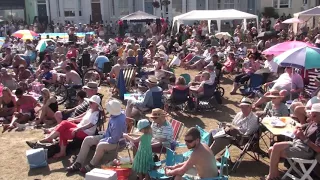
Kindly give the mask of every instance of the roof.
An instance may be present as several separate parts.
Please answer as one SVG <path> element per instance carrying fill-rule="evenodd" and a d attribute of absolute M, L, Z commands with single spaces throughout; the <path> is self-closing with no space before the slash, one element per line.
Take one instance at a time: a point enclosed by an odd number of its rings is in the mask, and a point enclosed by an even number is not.
<path fill-rule="evenodd" d="M 179 20 L 183 21 L 184 20 L 224 20 L 243 19 L 250 19 L 257 18 L 257 16 L 252 14 L 233 9 L 227 9 L 225 10 L 194 10 L 184 14 L 174 17 L 174 21 Z"/>
<path fill-rule="evenodd" d="M 149 21 L 153 20 L 160 19 L 160 17 L 152 15 L 153 14 L 149 14 L 145 12 L 139 11 L 132 13 L 121 18 L 121 20 L 134 21 Z"/>
<path fill-rule="evenodd" d="M 306 16 L 320 16 L 320 6 L 316 6 L 316 7 L 300 12 L 294 14 L 294 16 L 299 16 L 297 17 Z"/>

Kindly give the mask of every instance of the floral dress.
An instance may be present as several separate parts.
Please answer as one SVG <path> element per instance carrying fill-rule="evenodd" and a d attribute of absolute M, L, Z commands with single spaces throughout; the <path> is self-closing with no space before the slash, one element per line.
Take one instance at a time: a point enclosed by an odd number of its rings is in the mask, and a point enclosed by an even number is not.
<path fill-rule="evenodd" d="M 151 143 L 152 135 L 150 134 L 143 134 L 140 139 L 140 142 L 138 150 L 134 159 L 133 165 L 132 168 L 136 173 L 139 173 L 146 174 L 153 168 L 154 164 L 153 160 Z"/>

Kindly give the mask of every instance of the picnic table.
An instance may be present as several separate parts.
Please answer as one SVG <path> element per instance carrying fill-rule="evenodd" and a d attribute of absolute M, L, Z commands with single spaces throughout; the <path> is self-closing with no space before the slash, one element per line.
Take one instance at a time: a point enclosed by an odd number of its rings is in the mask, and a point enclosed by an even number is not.
<path fill-rule="evenodd" d="M 301 124 L 297 122 L 293 119 L 290 117 L 279 117 L 278 119 L 285 124 L 283 125 L 285 126 L 277 126 L 273 124 L 273 123 L 277 117 L 265 117 L 262 121 L 262 123 L 268 130 L 270 132 L 274 135 L 282 135 L 293 138 L 293 134 L 297 126 L 300 126 Z"/>

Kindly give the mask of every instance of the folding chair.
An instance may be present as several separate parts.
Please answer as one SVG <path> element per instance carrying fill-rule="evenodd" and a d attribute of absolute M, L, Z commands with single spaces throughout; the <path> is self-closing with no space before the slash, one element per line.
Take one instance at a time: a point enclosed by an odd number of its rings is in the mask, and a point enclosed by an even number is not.
<path fill-rule="evenodd" d="M 318 163 L 317 158 L 311 160 L 296 158 L 290 158 L 292 159 L 287 159 L 287 160 L 290 165 L 290 167 L 281 179 L 286 179 L 286 177 L 288 177 L 292 179 L 306 180 L 313 180 L 313 179 L 310 175 L 310 174 Z M 292 171 L 296 173 L 296 174 L 301 177 L 299 178 L 292 174 L 291 175 Z M 296 165 L 299 165 L 299 168 L 296 167 Z M 305 165 L 309 166 L 308 167 L 307 169 Z M 320 154 L 316 155 L 319 156 L 319 155 Z"/>
<path fill-rule="evenodd" d="M 173 88 L 172 91 L 172 95 L 171 93 L 170 99 L 166 99 L 166 103 L 165 104 L 168 109 L 168 110 L 172 108 L 176 108 L 176 107 L 182 110 L 184 110 L 186 106 L 189 99 L 189 88 L 183 89 L 185 90 L 180 90 L 176 88 Z"/>
<path fill-rule="evenodd" d="M 123 72 L 125 83 L 126 88 L 129 92 L 132 88 L 132 81 L 133 83 L 135 78 L 136 68 L 134 67 L 126 67 L 128 68 L 124 68 L 123 71 Z"/>
<path fill-rule="evenodd" d="M 205 83 L 203 89 L 204 87 L 203 95 L 199 96 L 200 95 L 196 95 L 197 99 L 196 97 L 197 101 L 195 103 L 197 104 L 196 107 L 201 110 L 212 110 L 214 108 L 214 104 L 212 100 L 215 98 L 216 89 L 216 85 L 214 84 L 210 85 Z"/>
<path fill-rule="evenodd" d="M 242 95 L 245 96 L 259 95 L 260 92 L 262 95 L 263 90 L 262 87 L 264 79 L 263 75 L 259 74 L 252 74 L 250 78 L 249 83 L 248 85 L 245 84 L 241 85 L 240 89 L 239 89 Z"/>

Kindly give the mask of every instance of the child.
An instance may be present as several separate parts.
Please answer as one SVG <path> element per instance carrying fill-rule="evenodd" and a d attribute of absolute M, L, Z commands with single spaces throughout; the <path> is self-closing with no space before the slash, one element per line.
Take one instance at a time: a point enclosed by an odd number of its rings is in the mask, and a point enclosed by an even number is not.
<path fill-rule="evenodd" d="M 143 133 L 144 134 L 137 138 L 132 137 L 127 134 L 123 134 L 123 137 L 130 141 L 135 142 L 140 141 L 138 150 L 135 156 L 132 168 L 138 175 L 139 176 L 139 180 L 143 180 L 144 175 L 146 180 L 150 179 L 148 175 L 148 171 L 152 170 L 154 162 L 153 161 L 152 149 L 151 144 L 152 134 L 152 130 L 150 124 L 150 123 L 147 119 L 143 119 L 138 121 L 137 127 L 139 131 Z"/>

